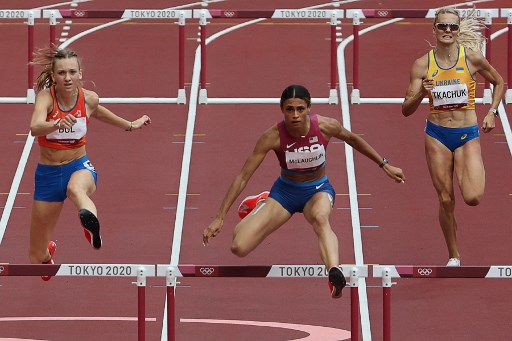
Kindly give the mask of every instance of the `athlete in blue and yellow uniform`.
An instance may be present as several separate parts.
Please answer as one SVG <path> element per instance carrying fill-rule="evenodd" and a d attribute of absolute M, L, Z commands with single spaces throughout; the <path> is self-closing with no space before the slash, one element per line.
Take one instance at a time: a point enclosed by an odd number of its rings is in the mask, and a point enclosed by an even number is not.
<path fill-rule="evenodd" d="M 101 245 L 100 229 L 96 207 L 90 198 L 96 189 L 97 174 L 85 151 L 87 127 L 91 117 L 126 130 L 138 129 L 152 122 L 146 114 L 132 122 L 121 118 L 99 104 L 99 98 L 96 93 L 82 88 L 80 82 L 82 74 L 79 60 L 75 52 L 70 49 L 58 49 L 54 47 L 40 50 L 36 56 L 34 64 L 41 65 L 45 68 L 38 78 L 36 99 L 30 127 L 32 135 L 37 137 L 40 148 L 40 156 L 35 176 L 35 187 L 30 234 L 29 258 L 32 263 L 52 263 L 56 245 L 51 239 L 66 198 L 70 199 L 78 210 L 80 219 L 84 229 L 85 236 L 94 248 L 99 249 Z M 51 276 L 43 276 L 43 280 L 49 280 Z"/>
<path fill-rule="evenodd" d="M 231 184 L 214 220 L 203 232 L 203 241 L 205 245 L 220 232 L 223 226 L 224 218 L 232 204 L 244 189 L 253 174 L 263 161 L 269 151 L 275 151 L 281 167 L 281 175 L 275 182 L 267 199 L 262 202 L 235 227 L 231 249 L 233 253 L 241 257 L 248 255 L 269 235 L 288 221 L 295 212 L 302 212 L 317 234 L 321 258 L 329 272 L 329 281 L 331 285 L 331 294 L 333 298 L 341 297 L 342 290 L 345 285 L 345 279 L 339 268 L 338 240 L 329 223 L 334 197 L 334 191 L 326 176 L 326 149 L 328 141 L 333 137 L 344 141 L 383 168 L 387 175 L 398 183 L 404 182 L 405 178 L 401 169 L 392 166 L 361 137 L 343 128 L 336 119 L 310 114 L 311 104 L 311 97 L 307 89 L 299 85 L 291 85 L 283 91 L 280 105 L 284 120 L 268 129 L 258 140 L 252 153 L 245 163 L 240 173 Z"/>
<path fill-rule="evenodd" d="M 484 193 L 485 183 L 485 173 L 482 159 L 475 105 L 476 76 L 477 72 L 495 86 L 490 109 L 482 123 L 482 131 L 487 134 L 494 128 L 497 109 L 503 94 L 504 84 L 502 78 L 480 52 L 484 38 L 473 28 L 482 26 L 476 19 L 469 17 L 461 21 L 457 10 L 450 8 L 443 8 L 436 12 L 433 29 L 436 39 L 436 45 L 434 49 L 414 62 L 411 69 L 410 82 L 402 108 L 403 116 L 410 116 L 416 111 L 425 95 L 429 97 L 430 109 L 425 130 L 425 153 L 430 174 L 439 199 L 439 220 L 447 246 L 449 258 L 447 266 L 460 266 L 460 255 L 457 245 L 457 225 L 454 212 L 455 206 L 453 178 L 454 172 L 457 177 L 463 199 L 469 205 L 478 205 Z"/>

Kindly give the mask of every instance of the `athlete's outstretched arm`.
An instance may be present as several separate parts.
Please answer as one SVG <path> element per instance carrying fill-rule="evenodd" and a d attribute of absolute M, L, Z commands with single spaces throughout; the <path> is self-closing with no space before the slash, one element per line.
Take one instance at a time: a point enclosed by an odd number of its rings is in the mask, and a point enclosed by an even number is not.
<path fill-rule="evenodd" d="M 253 151 L 247 159 L 240 172 L 231 184 L 226 194 L 223 199 L 214 221 L 203 231 L 203 241 L 204 245 L 207 245 L 210 239 L 219 233 L 223 226 L 224 218 L 234 202 L 246 186 L 253 174 L 261 164 L 268 152 L 274 148 L 276 138 L 279 139 L 277 128 L 273 127 L 268 130 L 259 138 Z"/>
<path fill-rule="evenodd" d="M 331 118 L 321 117 L 322 123 L 321 128 L 323 133 L 331 137 L 335 137 L 343 141 L 348 144 L 356 150 L 367 157 L 378 165 L 382 164 L 384 159 L 368 142 L 358 135 L 353 133 L 342 126 L 339 121 Z M 387 163 L 385 163 L 382 167 L 388 176 L 396 182 L 401 183 L 405 182 L 405 176 L 402 170 Z"/>

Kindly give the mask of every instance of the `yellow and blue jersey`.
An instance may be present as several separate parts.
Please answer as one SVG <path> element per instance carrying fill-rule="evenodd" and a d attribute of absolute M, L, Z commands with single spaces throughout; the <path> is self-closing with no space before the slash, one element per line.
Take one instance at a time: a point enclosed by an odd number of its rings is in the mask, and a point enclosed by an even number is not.
<path fill-rule="evenodd" d="M 434 114 L 452 110 L 475 110 L 475 102 L 476 82 L 469 71 L 466 59 L 466 48 L 459 45 L 458 57 L 457 62 L 451 67 L 447 69 L 440 67 L 436 60 L 434 50 L 429 51 L 428 58 L 428 77 L 433 78 L 434 86 L 433 90 L 429 92 L 430 113 Z"/>

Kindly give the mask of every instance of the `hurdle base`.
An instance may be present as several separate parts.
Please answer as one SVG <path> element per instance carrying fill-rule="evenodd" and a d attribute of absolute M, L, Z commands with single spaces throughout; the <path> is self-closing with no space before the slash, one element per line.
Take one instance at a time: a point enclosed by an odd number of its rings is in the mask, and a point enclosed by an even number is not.
<path fill-rule="evenodd" d="M 351 104 L 360 104 L 360 93 L 359 89 L 353 89 L 352 93 L 351 94 Z"/>
<path fill-rule="evenodd" d="M 185 89 L 179 89 L 178 92 L 177 100 L 177 104 L 186 104 L 187 102 L 186 97 L 186 93 Z"/>
<path fill-rule="evenodd" d="M 483 99 L 483 104 L 491 104 L 492 102 L 492 94 L 490 89 L 486 89 L 484 90 Z"/>
<path fill-rule="evenodd" d="M 27 104 L 34 104 L 35 102 L 35 93 L 34 89 L 27 89 Z"/>
<path fill-rule="evenodd" d="M 337 91 L 336 89 L 330 89 L 329 97 L 328 102 L 328 104 L 336 105 L 338 104 L 338 100 Z"/>
<path fill-rule="evenodd" d="M 512 89 L 507 89 L 505 96 L 505 103 L 508 104 L 512 103 Z"/>
<path fill-rule="evenodd" d="M 206 104 L 208 103 L 207 98 L 207 90 L 205 89 L 200 89 L 199 93 L 199 97 L 198 102 L 200 104 Z"/>

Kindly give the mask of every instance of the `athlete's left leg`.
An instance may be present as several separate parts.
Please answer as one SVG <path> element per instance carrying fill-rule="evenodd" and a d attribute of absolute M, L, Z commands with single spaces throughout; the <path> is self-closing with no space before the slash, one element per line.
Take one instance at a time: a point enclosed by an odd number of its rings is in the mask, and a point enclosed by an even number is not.
<path fill-rule="evenodd" d="M 94 203 L 90 197 L 93 195 L 96 189 L 94 178 L 90 171 L 85 169 L 77 171 L 73 173 L 69 181 L 67 188 L 67 196 L 73 203 L 77 209 L 86 209 L 90 211 L 97 216 L 97 211 L 96 207 Z"/>
<path fill-rule="evenodd" d="M 332 210 L 332 200 L 329 198 L 329 194 L 325 192 L 318 192 L 311 198 L 305 206 L 303 212 L 306 219 L 312 226 L 318 238 L 319 249 L 321 258 L 327 269 L 334 267 L 339 265 L 339 259 L 338 238 L 332 229 L 329 221 Z"/>
<path fill-rule="evenodd" d="M 481 153 L 480 138 L 475 138 L 455 150 L 454 155 L 454 163 L 455 173 L 457 177 L 462 196 L 466 204 L 471 206 L 475 206 L 479 204 L 484 194 L 485 186 L 485 171 Z"/>

